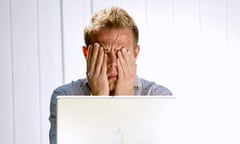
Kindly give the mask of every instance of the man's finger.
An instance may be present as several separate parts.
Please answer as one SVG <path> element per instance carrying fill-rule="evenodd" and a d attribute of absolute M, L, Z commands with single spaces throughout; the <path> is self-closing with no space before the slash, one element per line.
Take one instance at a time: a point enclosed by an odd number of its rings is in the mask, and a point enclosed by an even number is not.
<path fill-rule="evenodd" d="M 98 49 L 99 44 L 95 43 L 93 47 L 92 48 L 92 53 L 90 58 L 89 56 L 90 61 L 89 62 L 89 67 L 88 72 L 91 74 L 89 75 L 93 75 L 95 72 L 96 63 L 98 54 L 99 48 Z"/>
<path fill-rule="evenodd" d="M 119 67 L 118 65 L 119 71 L 121 71 L 122 75 L 122 76 L 127 75 L 128 72 L 127 63 L 123 57 L 123 55 L 122 51 L 120 51 L 116 54 L 118 54 L 118 60 L 119 62 L 118 63 Z"/>
<path fill-rule="evenodd" d="M 119 80 L 123 78 L 123 70 L 122 65 L 119 58 L 117 59 L 118 73 L 118 78 Z"/>
<path fill-rule="evenodd" d="M 103 47 L 99 47 L 99 50 L 98 55 L 96 60 L 97 60 L 95 68 L 95 74 L 97 75 L 101 74 L 101 70 L 103 65 L 104 58 L 104 54 Z"/>
<path fill-rule="evenodd" d="M 91 59 L 90 59 L 92 56 L 92 45 L 89 45 L 88 48 L 87 63 L 87 72 L 90 72 L 88 70 L 90 69 Z"/>
<path fill-rule="evenodd" d="M 103 62 L 101 68 L 101 75 L 107 75 L 107 54 L 103 53 Z"/>
<path fill-rule="evenodd" d="M 124 59 L 125 61 L 130 62 L 130 51 L 125 48 L 124 47 L 121 51 Z"/>
<path fill-rule="evenodd" d="M 132 71 L 134 67 L 133 64 L 135 64 L 134 60 L 129 50 L 127 51 L 126 47 L 125 49 L 124 47 L 121 52 L 122 52 L 122 57 L 123 57 L 122 61 L 124 62 L 125 66 L 123 67 L 126 74 L 130 74 Z"/>

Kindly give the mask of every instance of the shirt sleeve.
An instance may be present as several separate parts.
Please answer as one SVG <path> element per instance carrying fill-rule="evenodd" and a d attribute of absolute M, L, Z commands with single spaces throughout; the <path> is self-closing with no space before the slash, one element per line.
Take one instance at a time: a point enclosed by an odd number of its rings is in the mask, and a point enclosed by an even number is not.
<path fill-rule="evenodd" d="M 163 86 L 159 85 L 153 90 L 153 95 L 157 95 L 168 96 L 172 96 L 173 95 L 171 91 L 167 88 Z"/>
<path fill-rule="evenodd" d="M 149 81 L 144 79 L 138 78 L 137 83 L 137 87 L 134 94 L 137 95 L 148 95 L 169 96 L 173 95 L 171 91 L 167 88 L 164 86 L 158 84 L 152 81 Z"/>
<path fill-rule="evenodd" d="M 49 139 L 50 144 L 56 144 L 56 97 L 59 95 L 66 95 L 64 91 L 60 89 L 56 89 L 53 93 L 51 97 L 50 106 L 50 114 L 49 118 L 50 124 Z"/>

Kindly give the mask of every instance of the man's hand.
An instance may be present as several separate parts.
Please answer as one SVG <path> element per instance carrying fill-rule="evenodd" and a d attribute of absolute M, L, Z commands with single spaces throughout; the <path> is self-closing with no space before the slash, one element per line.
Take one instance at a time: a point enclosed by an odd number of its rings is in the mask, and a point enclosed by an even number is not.
<path fill-rule="evenodd" d="M 120 52 L 119 50 L 117 54 L 118 56 L 117 62 L 118 68 L 118 79 L 115 90 L 115 95 L 132 95 L 132 91 L 135 83 L 136 75 L 136 66 L 135 61 L 133 55 L 131 55 L 130 51 L 127 51 L 126 48 L 122 48 Z"/>
<path fill-rule="evenodd" d="M 90 86 L 92 95 L 109 95 L 109 88 L 107 76 L 107 55 L 105 54 L 104 53 L 103 47 L 100 46 L 100 44 L 96 43 L 94 45 L 90 45 L 88 48 L 89 50 L 87 60 L 87 75 L 89 86 Z"/>

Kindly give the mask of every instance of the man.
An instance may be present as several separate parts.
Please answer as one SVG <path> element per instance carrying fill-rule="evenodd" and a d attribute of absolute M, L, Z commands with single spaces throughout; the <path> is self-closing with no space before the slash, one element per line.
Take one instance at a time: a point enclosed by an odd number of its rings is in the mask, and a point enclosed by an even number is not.
<path fill-rule="evenodd" d="M 84 30 L 84 37 L 86 46 L 83 46 L 82 50 L 87 62 L 87 72 L 86 74 L 87 78 L 74 81 L 72 83 L 61 86 L 54 91 L 51 99 L 50 112 L 50 120 L 51 124 L 50 135 L 50 144 L 56 144 L 56 96 L 61 95 L 93 95 L 91 96 L 109 95 L 113 96 L 118 95 L 172 95 L 172 93 L 166 88 L 153 82 L 142 79 L 136 76 L 136 71 L 137 67 L 135 63 L 140 50 L 138 43 L 138 29 L 133 19 L 129 16 L 127 12 L 120 8 L 114 7 L 104 9 L 93 15 L 89 23 Z"/>

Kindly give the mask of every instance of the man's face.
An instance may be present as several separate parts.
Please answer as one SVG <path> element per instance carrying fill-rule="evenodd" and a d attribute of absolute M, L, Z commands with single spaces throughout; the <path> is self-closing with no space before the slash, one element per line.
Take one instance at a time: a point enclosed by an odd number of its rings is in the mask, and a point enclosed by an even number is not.
<path fill-rule="evenodd" d="M 134 47 L 134 38 L 131 30 L 129 29 L 104 29 L 93 35 L 92 40 L 93 43 L 99 43 L 104 49 L 105 54 L 107 54 L 107 76 L 109 84 L 109 87 L 110 91 L 114 90 L 118 79 L 118 75 L 117 60 L 118 59 L 117 52 L 123 48 L 126 48 L 130 53 L 135 60 L 135 62 L 139 51 L 139 47 L 137 46 Z"/>

